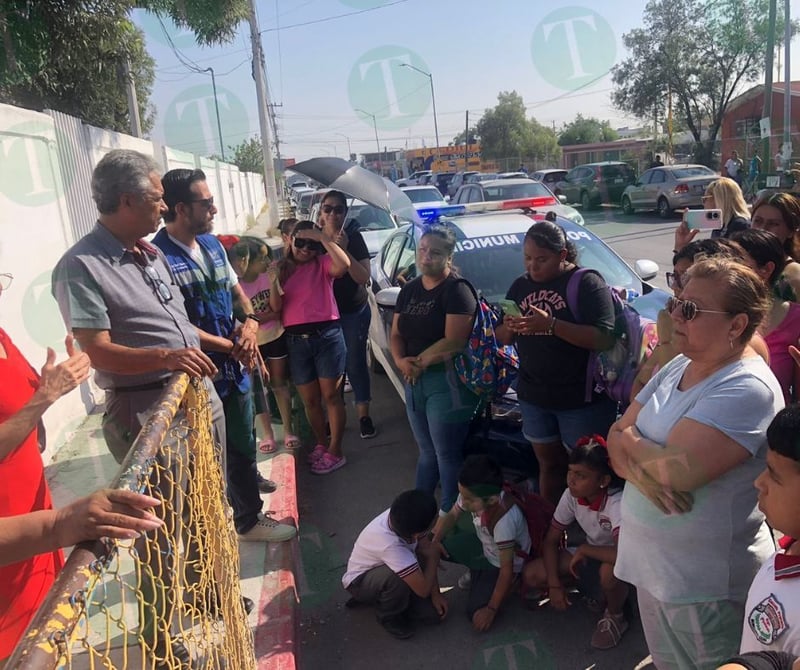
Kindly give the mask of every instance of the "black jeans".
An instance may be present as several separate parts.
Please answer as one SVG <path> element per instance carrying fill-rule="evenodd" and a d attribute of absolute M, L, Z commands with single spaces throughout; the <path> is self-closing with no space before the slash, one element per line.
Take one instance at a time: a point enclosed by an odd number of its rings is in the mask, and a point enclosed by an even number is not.
<path fill-rule="evenodd" d="M 375 606 L 378 620 L 382 622 L 406 614 L 410 619 L 426 623 L 438 623 L 440 617 L 433 606 L 430 598 L 422 598 L 415 594 L 408 585 L 389 568 L 384 563 L 358 576 L 346 589 L 357 601 Z"/>

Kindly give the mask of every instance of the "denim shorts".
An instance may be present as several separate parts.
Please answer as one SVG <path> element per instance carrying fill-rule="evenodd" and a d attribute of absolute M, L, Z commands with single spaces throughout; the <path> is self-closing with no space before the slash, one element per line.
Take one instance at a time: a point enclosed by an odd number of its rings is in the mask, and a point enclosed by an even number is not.
<path fill-rule="evenodd" d="M 341 325 L 337 322 L 322 328 L 314 333 L 306 335 L 296 335 L 287 333 L 286 339 L 289 356 L 290 375 L 292 382 L 296 385 L 304 385 L 320 379 L 337 379 L 343 376 L 345 370 L 346 354 L 346 348 Z"/>
<path fill-rule="evenodd" d="M 546 409 L 522 400 L 519 401 L 522 417 L 523 427 L 522 431 L 525 438 L 532 443 L 543 444 L 561 441 L 569 451 L 581 437 L 596 434 L 606 436 L 616 417 L 616 404 L 607 397 L 602 397 L 594 402 L 575 409 L 562 410 Z"/>

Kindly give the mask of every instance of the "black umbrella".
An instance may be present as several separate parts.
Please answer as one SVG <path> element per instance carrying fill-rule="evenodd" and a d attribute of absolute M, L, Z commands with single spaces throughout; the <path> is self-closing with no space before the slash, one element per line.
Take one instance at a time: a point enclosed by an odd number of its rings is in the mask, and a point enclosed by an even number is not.
<path fill-rule="evenodd" d="M 291 166 L 287 169 L 304 175 L 325 186 L 342 192 L 388 212 L 401 220 L 420 224 L 420 220 L 412 203 L 405 193 L 393 183 L 379 175 L 338 157 L 320 157 L 310 159 Z"/>

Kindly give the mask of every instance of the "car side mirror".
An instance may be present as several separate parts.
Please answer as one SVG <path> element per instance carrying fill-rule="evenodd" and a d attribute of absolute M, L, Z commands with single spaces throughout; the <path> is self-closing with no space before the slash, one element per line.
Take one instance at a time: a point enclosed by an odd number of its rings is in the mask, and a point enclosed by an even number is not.
<path fill-rule="evenodd" d="M 562 205 L 563 204 L 567 204 L 568 200 L 566 196 L 562 194 L 560 194 L 559 193 L 558 198 Z"/>
<path fill-rule="evenodd" d="M 635 262 L 634 269 L 636 273 L 643 281 L 647 281 L 657 276 L 659 269 L 658 264 L 651 260 L 645 259 L 641 259 L 636 261 Z"/>
<path fill-rule="evenodd" d="M 401 289 L 400 287 L 392 287 L 383 289 L 376 294 L 375 299 L 379 307 L 387 309 L 394 309 Z"/>

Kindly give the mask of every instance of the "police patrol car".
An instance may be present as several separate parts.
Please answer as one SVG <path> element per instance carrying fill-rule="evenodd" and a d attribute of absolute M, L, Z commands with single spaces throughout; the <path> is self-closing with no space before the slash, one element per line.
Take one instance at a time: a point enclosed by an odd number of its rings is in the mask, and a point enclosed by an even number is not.
<path fill-rule="evenodd" d="M 469 280 L 489 303 L 496 306 L 505 296 L 513 281 L 523 273 L 523 243 L 526 232 L 535 221 L 545 218 L 545 213 L 536 210 L 537 198 L 450 206 L 417 211 L 426 223 L 444 223 L 454 231 L 457 239 L 453 263 L 461 276 Z M 385 370 L 400 396 L 404 397 L 402 379 L 392 360 L 389 343 L 394 308 L 403 280 L 416 276 L 415 265 L 416 246 L 424 226 L 407 225 L 400 228 L 386 240 L 376 257 L 372 259 L 372 290 L 369 295 L 372 314 L 368 346 L 373 371 Z M 629 302 L 643 315 L 655 320 L 659 312 L 669 295 L 646 282 L 658 273 L 658 264 L 649 260 L 637 260 L 633 269 L 606 244 L 586 228 L 562 217 L 554 217 L 578 250 L 578 265 L 598 270 L 610 286 L 626 290 Z M 515 394 L 511 392 L 502 401 L 493 403 L 493 429 L 503 429 L 509 439 L 527 444 L 521 435 L 518 409 Z"/>

